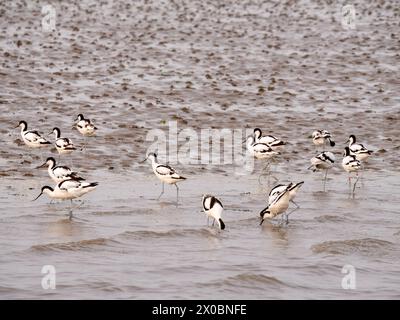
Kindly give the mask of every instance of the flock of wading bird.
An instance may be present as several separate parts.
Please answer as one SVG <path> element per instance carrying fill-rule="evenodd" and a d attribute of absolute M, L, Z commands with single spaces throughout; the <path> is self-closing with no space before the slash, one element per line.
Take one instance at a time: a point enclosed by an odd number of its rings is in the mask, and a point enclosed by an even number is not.
<path fill-rule="evenodd" d="M 65 166 L 58 165 L 53 157 L 49 157 L 39 168 L 47 166 L 49 176 L 56 182 L 56 187 L 43 186 L 40 193 L 33 201 L 37 200 L 43 193 L 53 199 L 66 200 L 71 200 L 70 220 L 72 216 L 72 199 L 78 198 L 95 189 L 98 184 L 97 182 L 88 182 L 76 172 Z M 288 185 L 278 184 L 270 190 L 267 201 L 269 205 L 260 212 L 260 225 L 267 219 L 271 221 L 278 216 L 282 216 L 277 225 L 288 224 L 288 217 L 290 213 L 286 213 L 290 202 L 299 207 L 294 201 L 297 192 L 304 182 L 290 183 Z M 356 185 L 359 179 L 359 171 L 363 168 L 362 161 L 366 160 L 374 152 L 357 143 L 355 135 L 350 135 L 343 153 L 342 167 L 348 174 L 350 192 L 354 196 Z M 256 128 L 253 133 L 245 140 L 248 152 L 256 159 L 263 159 L 267 161 L 267 165 L 263 170 L 268 169 L 268 177 L 270 173 L 270 162 L 287 143 L 271 135 L 263 135 L 260 129 Z M 176 187 L 176 205 L 178 205 L 179 189 L 177 183 L 187 179 L 177 173 L 175 169 L 168 165 L 159 163 L 156 153 L 149 153 L 143 161 L 150 160 L 154 174 L 162 183 L 162 191 L 157 200 L 164 194 L 164 183 L 171 184 Z M 209 222 L 209 217 L 213 219 L 213 227 L 215 222 L 221 230 L 225 229 L 225 225 L 222 219 L 222 214 L 224 209 L 221 201 L 213 195 L 205 194 L 202 198 L 203 210 L 207 216 L 207 226 Z M 40 148 L 52 144 L 37 131 L 28 129 L 26 121 L 20 121 L 16 128 L 20 126 L 22 139 L 29 148 Z M 324 183 L 325 188 L 328 170 L 333 167 L 335 160 L 334 154 L 329 151 L 322 151 L 312 158 L 310 168 L 314 171 L 325 170 Z M 61 137 L 61 131 L 56 126 L 49 134 L 54 133 L 55 137 L 54 145 L 59 155 L 69 154 L 77 149 L 69 138 Z M 95 136 L 97 129 L 90 120 L 79 114 L 75 121 L 73 126 L 85 137 Z M 312 142 L 318 147 L 334 147 L 335 143 L 332 139 L 331 134 L 325 130 L 317 130 L 312 133 Z M 352 176 L 354 172 L 356 180 L 352 186 Z"/>

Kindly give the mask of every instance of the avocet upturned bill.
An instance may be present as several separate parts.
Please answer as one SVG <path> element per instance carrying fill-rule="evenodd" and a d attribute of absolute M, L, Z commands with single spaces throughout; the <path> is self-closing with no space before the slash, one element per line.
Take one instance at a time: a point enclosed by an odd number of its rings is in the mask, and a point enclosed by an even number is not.
<path fill-rule="evenodd" d="M 300 187 L 304 184 L 304 181 L 303 181 L 296 183 L 297 184 L 291 182 L 287 185 L 280 184 L 276 186 L 272 189 L 271 190 L 268 197 L 268 203 L 271 204 L 279 194 L 288 190 L 289 194 L 289 201 L 293 203 L 297 208 L 301 208 L 300 207 L 294 200 Z"/>
<path fill-rule="evenodd" d="M 48 167 L 48 173 L 51 178 L 57 183 L 59 183 L 67 179 L 84 180 L 83 178 L 79 176 L 76 172 L 72 171 L 69 167 L 63 166 L 57 166 L 56 163 L 55 159 L 52 157 L 48 157 L 45 163 L 38 167 L 36 168 L 41 168 L 47 165 Z"/>
<path fill-rule="evenodd" d="M 357 178 L 354 184 L 353 189 L 353 195 L 354 195 L 356 184 L 357 183 L 359 178 L 358 173 L 358 171 L 362 168 L 361 163 L 360 161 L 356 159 L 356 156 L 351 154 L 350 152 L 350 148 L 349 147 L 345 147 L 344 157 L 342 161 L 342 166 L 346 172 L 348 172 L 349 176 L 348 179 L 350 188 L 351 190 L 351 172 L 355 172 Z"/>
<path fill-rule="evenodd" d="M 26 122 L 24 121 L 20 121 L 18 125 L 15 128 L 21 127 L 21 136 L 23 140 L 26 145 L 32 148 L 38 148 L 49 145 L 51 143 L 41 136 L 39 132 L 34 130 L 28 130 L 28 126 Z"/>
<path fill-rule="evenodd" d="M 59 128 L 55 127 L 52 132 L 53 133 L 55 134 L 55 146 L 59 154 L 68 154 L 72 152 L 76 149 L 71 140 L 72 139 L 61 137 L 61 132 Z"/>
<path fill-rule="evenodd" d="M 83 115 L 81 114 L 79 114 L 75 120 L 76 124 L 75 122 L 74 128 L 75 126 L 79 132 L 84 136 L 91 136 L 95 135 L 97 128 L 97 127 L 92 124 L 90 120 L 91 119 L 85 119 Z"/>
<path fill-rule="evenodd" d="M 258 159 L 269 159 L 279 154 L 279 152 L 273 150 L 268 144 L 260 142 L 256 142 L 255 137 L 253 136 L 248 136 L 246 146 L 251 155 Z"/>
<path fill-rule="evenodd" d="M 289 205 L 290 196 L 288 187 L 279 193 L 275 193 L 274 190 L 276 187 L 271 190 L 271 194 L 272 193 L 276 194 L 270 198 L 272 199 L 268 199 L 268 206 L 261 211 L 260 214 L 261 219 L 260 224 L 261 226 L 265 219 L 272 219 L 276 217 L 278 215 L 282 214 L 288 209 Z M 288 223 L 288 217 L 286 214 L 286 223 Z M 282 218 L 283 220 L 283 215 Z"/>
<path fill-rule="evenodd" d="M 326 182 L 328 170 L 333 167 L 333 165 L 336 159 L 333 153 L 328 151 L 323 151 L 325 152 L 320 153 L 311 159 L 311 165 L 308 169 L 312 168 L 313 172 L 317 171 L 318 170 L 325 170 L 324 185 L 324 191 L 325 189 Z"/>
<path fill-rule="evenodd" d="M 207 216 L 207 226 L 208 224 L 208 220 L 211 216 L 214 220 L 212 225 L 214 225 L 215 220 L 216 221 L 220 229 L 223 230 L 225 229 L 225 225 L 222 219 L 223 206 L 220 200 L 215 197 L 211 195 L 205 194 L 207 195 L 203 195 L 202 201 L 203 209 L 205 213 Z"/>
<path fill-rule="evenodd" d="M 261 129 L 257 128 L 255 128 L 254 131 L 254 136 L 255 142 L 260 143 L 264 143 L 270 146 L 273 150 L 277 150 L 281 148 L 287 143 L 281 140 L 280 140 L 274 136 L 270 135 L 262 136 L 262 132 Z"/>
<path fill-rule="evenodd" d="M 312 133 L 312 137 L 314 145 L 320 146 L 321 145 L 325 146 L 328 142 L 331 147 L 335 146 L 335 142 L 332 140 L 331 135 L 327 130 L 317 130 Z"/>
<path fill-rule="evenodd" d="M 98 184 L 97 182 L 91 183 L 81 180 L 72 179 L 68 179 L 61 182 L 56 185 L 54 189 L 48 186 L 43 186 L 40 193 L 33 201 L 37 200 L 42 194 L 47 194 L 51 199 L 66 200 L 70 200 L 72 206 L 72 199 L 78 198 L 94 190 Z M 72 218 L 72 209 L 70 212 L 70 218 Z"/>
<path fill-rule="evenodd" d="M 97 182 L 90 183 L 83 180 L 67 179 L 57 184 L 54 189 L 48 186 L 43 186 L 41 192 L 33 201 L 37 200 L 42 194 L 47 194 L 50 198 L 62 200 L 71 200 L 82 196 L 89 192 L 94 190 L 98 184 Z"/>
<path fill-rule="evenodd" d="M 357 160 L 364 161 L 374 152 L 370 150 L 369 150 L 361 144 L 357 144 L 355 135 L 350 135 L 348 141 L 347 141 L 349 144 L 350 154 L 355 155 Z"/>
<path fill-rule="evenodd" d="M 177 193 L 177 196 L 176 205 L 178 205 L 179 192 L 179 188 L 177 184 L 177 183 L 187 179 L 185 177 L 181 176 L 176 172 L 174 168 L 173 168 L 168 165 L 161 164 L 157 162 L 157 155 L 154 153 L 149 153 L 147 157 L 142 162 L 147 161 L 145 160 L 150 159 L 152 164 L 152 168 L 154 173 L 157 177 L 158 179 L 162 181 L 162 191 L 158 198 L 159 200 L 162 195 L 163 195 L 164 191 L 164 183 L 171 184 L 175 185 Z"/>

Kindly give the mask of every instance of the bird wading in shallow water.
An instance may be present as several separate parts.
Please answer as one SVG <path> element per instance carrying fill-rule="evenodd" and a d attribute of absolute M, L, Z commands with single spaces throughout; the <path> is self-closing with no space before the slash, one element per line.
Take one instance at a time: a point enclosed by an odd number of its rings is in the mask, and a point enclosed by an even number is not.
<path fill-rule="evenodd" d="M 355 172 L 356 176 L 356 180 L 353 187 L 352 192 L 354 197 L 356 185 L 359 179 L 358 171 L 361 169 L 361 163 L 360 161 L 356 159 L 356 156 L 351 154 L 350 151 L 349 147 L 346 147 L 344 153 L 344 157 L 342 161 L 342 166 L 344 169 L 349 174 L 348 178 L 350 190 L 351 193 L 351 173 Z"/>
<path fill-rule="evenodd" d="M 270 191 L 271 196 L 268 200 L 268 206 L 260 212 L 261 222 L 260 220 L 260 225 L 262 225 L 265 219 L 272 219 L 279 215 L 284 213 L 288 209 L 289 205 L 290 197 L 289 189 L 288 185 L 282 192 L 275 192 L 274 189 L 281 186 L 277 186 Z M 286 225 L 288 222 L 288 215 L 284 215 L 282 215 L 281 223 L 283 220 L 284 216 L 286 217 Z"/>
<path fill-rule="evenodd" d="M 51 199 L 66 200 L 70 200 L 71 204 L 70 219 L 72 218 L 72 199 L 78 198 L 94 190 L 98 184 L 97 182 L 91 183 L 81 180 L 71 179 L 67 179 L 57 184 L 54 189 L 48 186 L 43 186 L 40 194 L 32 201 L 36 201 L 42 194 L 47 194 Z"/>
<path fill-rule="evenodd" d="M 223 206 L 220 200 L 215 197 L 211 195 L 205 194 L 207 195 L 203 195 L 202 201 L 203 209 L 205 213 L 207 216 L 207 226 L 208 224 L 208 220 L 210 217 L 214 219 L 212 224 L 214 227 L 214 222 L 216 221 L 220 229 L 223 230 L 225 229 L 225 225 L 221 218 L 223 210 Z"/>
<path fill-rule="evenodd" d="M 146 161 L 148 158 L 151 162 L 153 171 L 157 178 L 162 181 L 162 190 L 157 200 L 160 199 L 164 192 L 164 183 L 171 184 L 175 185 L 176 189 L 176 206 L 178 206 L 179 192 L 179 188 L 177 184 L 179 182 L 186 180 L 186 178 L 178 174 L 175 169 L 167 165 L 162 164 L 158 163 L 156 153 L 149 153 L 147 157 L 142 162 Z"/>
<path fill-rule="evenodd" d="M 320 153 L 311 159 L 311 166 L 307 169 L 312 169 L 313 171 L 314 172 L 320 170 L 325 170 L 324 183 L 324 192 L 325 190 L 328 170 L 333 167 L 333 165 L 336 159 L 333 153 L 328 151 L 323 151 L 325 152 Z"/>
<path fill-rule="evenodd" d="M 268 182 L 271 175 L 271 171 L 270 168 L 271 164 L 270 161 L 276 156 L 280 154 L 278 151 L 274 151 L 268 144 L 259 142 L 256 142 L 255 137 L 251 135 L 251 136 L 247 137 L 246 144 L 247 149 L 251 156 L 252 155 L 254 158 L 259 159 L 263 159 L 267 160 L 267 162 L 262 171 L 259 177 L 259 183 L 261 183 L 261 177 L 265 175 L 269 176 L 268 177 Z M 273 176 L 274 180 L 278 180 L 277 178 Z"/>

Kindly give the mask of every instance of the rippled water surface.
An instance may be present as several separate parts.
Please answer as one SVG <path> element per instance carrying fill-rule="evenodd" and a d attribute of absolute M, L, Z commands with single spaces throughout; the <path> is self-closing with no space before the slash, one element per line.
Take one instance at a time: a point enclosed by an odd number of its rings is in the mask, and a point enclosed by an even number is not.
<path fill-rule="evenodd" d="M 335 1 L 155 1 L 106 1 L 56 2 L 57 32 L 43 33 L 41 6 L 33 1 L 0 2 L 0 111 L 0 298 L 69 299 L 195 299 L 366 299 L 400 298 L 399 264 L 400 260 L 399 197 L 400 178 L 399 35 L 400 10 L 396 1 L 353 1 L 357 12 L 355 29 L 345 30 L 341 24 L 341 4 Z M 288 226 L 282 228 L 266 223 L 260 228 L 258 217 L 270 188 L 266 180 L 258 181 L 261 163 L 250 174 L 233 165 L 174 164 L 188 179 L 180 184 L 179 207 L 175 206 L 175 188 L 167 185 L 165 195 L 158 201 L 161 185 L 152 173 L 149 163 L 139 164 L 151 142 L 145 139 L 150 129 L 157 128 L 167 133 L 169 121 L 177 121 L 178 130 L 190 128 L 197 132 L 209 128 L 243 129 L 258 127 L 289 142 L 278 160 L 275 174 L 280 182 L 305 181 L 295 201 L 302 207 L 291 214 Z M 99 187 L 74 205 L 72 221 L 67 218 L 70 203 L 51 203 L 45 196 L 32 203 L 43 185 L 53 185 L 45 169 L 35 169 L 47 156 L 56 155 L 54 150 L 30 151 L 21 141 L 17 125 L 19 120 L 26 120 L 31 128 L 47 133 L 56 125 L 80 147 L 86 142 L 71 126 L 78 112 L 88 115 L 99 128 L 97 137 L 87 139 L 87 148 L 61 159 L 90 180 L 99 182 Z M 349 134 L 354 134 L 375 153 L 367 164 L 354 198 L 348 195 L 347 177 L 340 165 L 343 148 Z M 334 152 L 338 160 L 328 176 L 327 191 L 323 193 L 322 174 L 306 170 L 315 151 L 309 137 L 312 131 L 321 128 L 329 129 L 337 143 Z M 224 220 L 227 228 L 222 232 L 208 226 L 201 210 L 202 193 L 216 194 L 225 205 Z M 46 264 L 56 268 L 56 290 L 43 290 L 41 269 Z M 344 290 L 342 267 L 352 265 L 356 272 L 356 290 Z"/>

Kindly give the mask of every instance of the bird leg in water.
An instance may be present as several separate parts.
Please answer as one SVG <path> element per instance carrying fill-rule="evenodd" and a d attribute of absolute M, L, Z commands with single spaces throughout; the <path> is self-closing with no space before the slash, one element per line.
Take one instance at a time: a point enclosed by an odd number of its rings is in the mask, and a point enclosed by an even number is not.
<path fill-rule="evenodd" d="M 156 199 L 159 200 L 164 193 L 164 182 L 162 182 L 162 190 L 158 198 Z"/>
<path fill-rule="evenodd" d="M 325 171 L 324 181 L 323 190 L 325 192 L 326 183 L 328 170 L 327 168 Z"/>
<path fill-rule="evenodd" d="M 71 207 L 70 205 L 69 216 L 69 220 L 72 220 L 73 212 L 73 201 L 74 200 L 70 199 Z"/>
<path fill-rule="evenodd" d="M 176 207 L 178 207 L 179 193 L 179 188 L 177 184 L 175 182 L 174 186 L 175 185 L 177 193 L 176 202 Z"/>
<path fill-rule="evenodd" d="M 263 168 L 260 175 L 258 179 L 259 184 L 262 184 L 261 179 L 262 176 L 268 176 L 269 179 L 270 173 L 270 164 L 269 160 L 264 168 L 263 166 Z M 266 171 L 268 172 L 265 172 Z"/>
<path fill-rule="evenodd" d="M 294 200 L 290 200 L 290 202 L 292 202 L 295 206 L 296 204 L 296 208 L 300 208 L 300 207 Z"/>
<path fill-rule="evenodd" d="M 353 189 L 353 195 L 354 197 L 356 185 L 359 179 L 358 172 L 357 174 L 357 178 L 354 184 Z"/>

